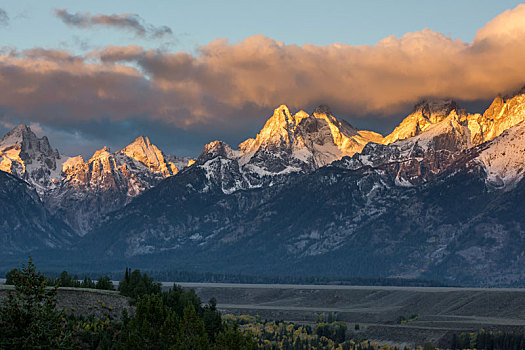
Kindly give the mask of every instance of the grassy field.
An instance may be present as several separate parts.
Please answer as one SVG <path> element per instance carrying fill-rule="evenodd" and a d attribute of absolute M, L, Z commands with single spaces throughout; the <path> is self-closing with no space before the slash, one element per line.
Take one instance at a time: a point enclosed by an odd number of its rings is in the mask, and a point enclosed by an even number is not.
<path fill-rule="evenodd" d="M 180 283 L 183 287 L 194 289 L 204 302 L 213 296 L 218 300 L 218 306 L 224 313 L 259 315 L 266 319 L 292 321 L 300 323 L 313 323 L 321 315 L 335 314 L 338 320 L 348 322 L 348 329 L 355 329 L 355 324 L 359 324 L 359 334 L 369 339 L 409 344 L 431 341 L 435 344 L 445 341 L 454 333 L 474 331 L 480 329 L 514 331 L 518 332 L 525 331 L 525 289 L 495 289 L 416 287 L 367 287 L 359 286 L 263 285 L 220 284 L 206 283 Z M 400 322 L 404 317 L 407 321 Z"/>

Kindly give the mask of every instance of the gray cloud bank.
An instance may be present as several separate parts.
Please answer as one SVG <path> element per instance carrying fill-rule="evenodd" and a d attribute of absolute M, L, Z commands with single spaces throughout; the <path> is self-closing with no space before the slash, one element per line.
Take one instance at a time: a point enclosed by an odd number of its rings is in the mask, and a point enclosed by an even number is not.
<path fill-rule="evenodd" d="M 84 28 L 91 28 L 95 26 L 99 26 L 112 27 L 131 31 L 140 37 L 160 38 L 169 35 L 173 34 L 171 29 L 166 26 L 155 26 L 148 24 L 139 16 L 135 14 L 121 14 L 103 15 L 105 14 L 92 15 L 88 13 L 70 13 L 65 9 L 56 9 L 54 14 L 66 24 L 73 27 Z"/>
<path fill-rule="evenodd" d="M 407 34 L 400 38 L 388 37 L 373 46 L 355 46 L 344 44 L 333 44 L 325 46 L 305 45 L 288 45 L 258 34 L 235 44 L 220 38 L 200 48 L 197 55 L 180 52 L 170 53 L 133 46 L 112 46 L 99 49 L 82 56 L 75 56 L 66 51 L 38 49 L 0 54 L 0 105 L 4 120 L 24 119 L 45 124 L 71 128 L 87 125 L 133 121 L 152 123 L 167 128 L 192 132 L 205 128 L 216 130 L 241 131 L 253 126 L 254 115 L 269 114 L 277 106 L 284 103 L 295 109 L 304 108 L 324 103 L 352 118 L 374 115 L 386 117 L 399 115 L 409 105 L 424 97 L 451 97 L 466 101 L 490 99 L 496 95 L 518 89 L 525 82 L 525 4 L 504 12 L 481 28 L 471 43 L 453 39 L 428 29 Z M 88 27 L 107 20 L 99 16 L 62 13 L 68 24 Z M 121 24 L 133 28 L 134 24 Z"/>
<path fill-rule="evenodd" d="M 7 26 L 9 23 L 9 17 L 6 11 L 0 8 L 0 26 Z"/>

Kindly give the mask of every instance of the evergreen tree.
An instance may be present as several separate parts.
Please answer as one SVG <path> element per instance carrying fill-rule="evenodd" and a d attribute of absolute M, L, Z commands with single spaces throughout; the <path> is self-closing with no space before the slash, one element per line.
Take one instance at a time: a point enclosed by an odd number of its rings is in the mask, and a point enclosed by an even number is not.
<path fill-rule="evenodd" d="M 182 320 L 176 346 L 173 348 L 183 350 L 204 350 L 209 348 L 208 337 L 205 330 L 203 321 L 199 318 L 193 306 L 194 305 L 188 305 L 184 311 L 184 316 Z"/>
<path fill-rule="evenodd" d="M 57 288 L 46 289 L 46 278 L 37 270 L 30 257 L 27 265 L 20 270 L 15 271 L 11 277 L 16 289 L 9 293 L 0 306 L 0 349 L 64 349 L 70 347 L 70 335 L 66 329 L 66 321 L 64 313 L 56 310 L 56 304 Z"/>

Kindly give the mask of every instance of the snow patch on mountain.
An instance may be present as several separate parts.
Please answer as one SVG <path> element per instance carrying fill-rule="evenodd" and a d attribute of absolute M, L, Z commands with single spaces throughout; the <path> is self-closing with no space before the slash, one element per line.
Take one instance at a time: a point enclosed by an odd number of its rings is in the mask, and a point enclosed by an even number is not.
<path fill-rule="evenodd" d="M 487 183 L 496 188 L 501 188 L 507 190 L 513 189 L 518 182 L 522 179 L 525 173 L 525 121 L 505 131 L 498 137 L 488 144 L 486 148 L 480 153 L 476 160 L 482 164 L 487 174 Z"/>
<path fill-rule="evenodd" d="M 222 141 L 215 141 L 205 146 L 203 151 L 197 162 L 199 167 L 205 170 L 207 179 L 219 185 L 224 193 L 232 193 L 239 189 L 258 188 L 262 186 L 271 186 L 279 182 L 282 177 L 296 172 L 309 172 L 326 165 L 345 156 L 351 155 L 361 151 L 368 142 L 381 142 L 382 135 L 369 131 L 358 130 L 345 121 L 335 118 L 327 106 L 318 106 L 311 115 L 303 111 L 292 114 L 287 106 L 282 105 L 277 108 L 256 137 L 248 139 L 239 145 L 239 149 L 235 150 Z M 230 160 L 227 167 L 223 164 L 208 163 L 209 160 L 218 157 Z M 214 170 L 221 173 L 211 174 Z M 232 175 L 231 171 L 237 172 Z"/>
<path fill-rule="evenodd" d="M 60 165 L 64 160 L 57 150 L 53 149 L 50 145 L 47 137 L 38 138 L 34 132 L 26 125 L 19 125 L 4 136 L 0 143 L 0 169 L 26 181 L 35 187 L 40 196 L 49 188 L 55 188 L 61 180 L 61 169 Z"/>
<path fill-rule="evenodd" d="M 415 106 L 411 114 L 410 114 L 401 122 L 399 126 L 394 129 L 392 133 L 386 136 L 381 143 L 388 144 L 401 140 L 407 139 L 425 132 L 427 129 L 440 122 L 449 116 L 452 111 L 454 111 L 458 114 L 463 114 L 456 102 L 447 99 L 445 100 L 424 100 L 417 104 Z"/>

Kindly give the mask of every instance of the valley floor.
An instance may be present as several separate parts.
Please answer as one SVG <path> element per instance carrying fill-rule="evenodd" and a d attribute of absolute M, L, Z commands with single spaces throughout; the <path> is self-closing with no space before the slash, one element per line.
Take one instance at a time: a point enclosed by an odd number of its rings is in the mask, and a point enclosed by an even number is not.
<path fill-rule="evenodd" d="M 435 344 L 449 344 L 452 334 L 480 330 L 520 332 L 525 331 L 525 289 L 425 287 L 386 287 L 311 285 L 282 285 L 210 283 L 180 283 L 184 288 L 194 289 L 203 302 L 214 296 L 218 301 L 218 308 L 223 312 L 238 315 L 258 315 L 265 319 L 291 321 L 295 323 L 311 324 L 321 315 L 335 314 L 337 320 L 347 322 L 349 330 L 354 330 L 357 323 L 359 327 L 358 334 L 364 338 L 399 344 L 423 344 L 430 341 Z M 173 284 L 165 283 L 164 288 Z M 409 321 L 401 322 L 402 317 Z"/>

